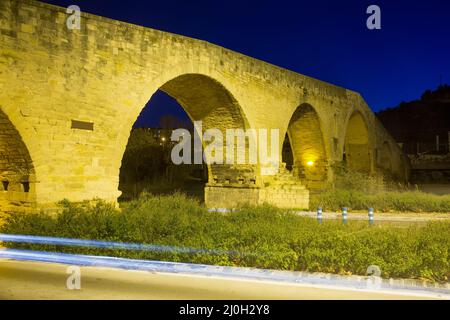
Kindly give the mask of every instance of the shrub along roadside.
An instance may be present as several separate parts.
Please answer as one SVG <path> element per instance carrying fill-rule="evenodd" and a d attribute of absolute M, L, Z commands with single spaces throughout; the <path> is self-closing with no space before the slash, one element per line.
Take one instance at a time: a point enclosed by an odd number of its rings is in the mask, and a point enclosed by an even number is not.
<path fill-rule="evenodd" d="M 411 191 L 410 186 L 396 182 L 388 173 L 379 172 L 373 175 L 356 171 L 342 164 L 334 164 L 332 168 L 334 175 L 333 183 L 329 184 L 322 192 L 316 192 L 311 195 L 310 204 L 310 210 L 316 210 L 319 206 L 326 210 L 340 211 L 343 207 L 347 207 L 351 210 L 367 210 L 370 206 L 379 212 L 435 212 L 450 213 L 450 194 L 441 196 L 418 191 L 417 186 L 415 191 Z"/>
<path fill-rule="evenodd" d="M 106 203 L 75 205 L 68 202 L 63 203 L 64 211 L 57 216 L 43 213 L 11 215 L 0 229 L 2 233 L 39 235 L 168 245 L 239 252 L 238 254 L 191 254 L 172 252 L 150 252 L 17 244 L 6 244 L 10 247 L 135 258 L 164 260 L 277 269 L 364 275 L 369 265 L 379 265 L 383 277 L 424 278 L 436 281 L 448 281 L 450 274 L 449 250 L 450 246 L 450 222 L 435 222 L 422 226 L 412 226 L 404 228 L 383 225 L 370 227 L 364 222 L 351 222 L 345 226 L 338 221 L 329 221 L 319 224 L 313 219 L 298 216 L 270 206 L 244 207 L 237 212 L 226 214 L 210 213 L 197 202 L 182 195 L 154 197 L 146 194 L 139 199 L 125 204 L 120 212 Z"/>
<path fill-rule="evenodd" d="M 369 194 L 358 191 L 352 190 L 332 189 L 313 196 L 310 202 L 310 209 L 313 210 L 320 206 L 327 210 L 332 210 L 339 211 L 344 207 L 355 210 L 367 210 L 370 206 L 379 212 L 435 212 L 450 213 L 450 195 L 444 195 L 440 196 L 416 191 L 392 192 L 388 192 Z"/>

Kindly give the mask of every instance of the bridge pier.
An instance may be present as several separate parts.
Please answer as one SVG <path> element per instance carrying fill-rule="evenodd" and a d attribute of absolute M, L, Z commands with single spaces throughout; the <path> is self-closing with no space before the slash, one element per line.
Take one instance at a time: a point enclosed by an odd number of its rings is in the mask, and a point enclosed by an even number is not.
<path fill-rule="evenodd" d="M 258 188 L 249 188 L 229 187 L 209 185 L 205 187 L 205 203 L 208 208 L 225 208 L 229 209 L 238 207 L 240 205 L 247 204 L 252 205 L 269 204 L 280 208 L 299 209 L 307 209 L 309 205 L 309 192 L 304 186 L 296 185 L 275 186 Z"/>

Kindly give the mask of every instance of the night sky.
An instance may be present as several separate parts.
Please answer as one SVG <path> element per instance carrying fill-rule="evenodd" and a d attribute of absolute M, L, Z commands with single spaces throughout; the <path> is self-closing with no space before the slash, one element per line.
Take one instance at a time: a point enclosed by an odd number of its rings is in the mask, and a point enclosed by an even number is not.
<path fill-rule="evenodd" d="M 425 89 L 435 89 L 442 82 L 450 83 L 450 0 L 408 1 L 403 0 L 387 1 L 329 1 L 325 0 L 297 1 L 195 1 L 91 0 L 79 1 L 46 0 L 46 2 L 66 7 L 76 3 L 83 11 L 115 19 L 208 41 L 242 53 L 309 76 L 360 92 L 372 109 L 376 111 L 418 98 Z M 140 120 L 156 126 L 160 115 L 167 113 L 181 114 L 176 104 L 162 93 L 152 97 L 152 110 L 146 110 Z M 381 30 L 367 30 L 366 25 L 366 7 L 374 3 L 381 7 Z"/>

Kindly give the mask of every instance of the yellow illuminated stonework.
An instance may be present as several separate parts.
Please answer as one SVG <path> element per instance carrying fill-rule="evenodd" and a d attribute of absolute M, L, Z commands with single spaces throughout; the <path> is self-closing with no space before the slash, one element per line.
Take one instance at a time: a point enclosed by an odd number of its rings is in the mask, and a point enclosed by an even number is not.
<path fill-rule="evenodd" d="M 194 121 L 202 121 L 204 128 L 216 128 L 222 131 L 233 128 L 279 130 L 281 140 L 287 132 L 291 142 L 296 170 L 290 172 L 280 163 L 278 175 L 262 176 L 259 165 L 210 165 L 209 182 L 205 189 L 205 202 L 210 207 L 232 207 L 244 202 L 255 204 L 266 202 L 282 207 L 308 208 L 309 191 L 332 179 L 330 165 L 345 158 L 352 167 L 374 173 L 380 165 L 379 159 L 389 159 L 389 170 L 404 180 L 408 173 L 406 164 L 396 143 L 379 122 L 359 94 L 246 56 L 207 42 L 82 13 L 80 30 L 69 30 L 66 25 L 67 9 L 30 0 L 1 0 L 0 8 L 0 211 L 21 208 L 50 206 L 62 199 L 77 201 L 96 198 L 116 202 L 118 197 L 119 170 L 132 125 L 152 95 L 159 89 L 176 99 Z"/>

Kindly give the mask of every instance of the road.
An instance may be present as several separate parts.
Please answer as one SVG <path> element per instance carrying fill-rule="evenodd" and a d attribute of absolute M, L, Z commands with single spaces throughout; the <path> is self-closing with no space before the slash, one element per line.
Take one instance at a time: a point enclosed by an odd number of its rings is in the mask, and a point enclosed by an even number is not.
<path fill-rule="evenodd" d="M 179 299 L 225 299 L 229 300 L 264 299 L 407 299 L 422 299 L 431 297 L 412 295 L 402 293 L 370 292 L 370 291 L 311 286 L 305 285 L 253 280 L 229 279 L 212 277 L 141 271 L 133 271 L 118 269 L 95 267 L 81 267 L 81 290 L 69 290 L 66 286 L 66 281 L 69 276 L 66 272 L 68 266 L 61 264 L 7 260 L 0 260 L 0 299 L 101 299 L 154 299 L 158 300 Z"/>

